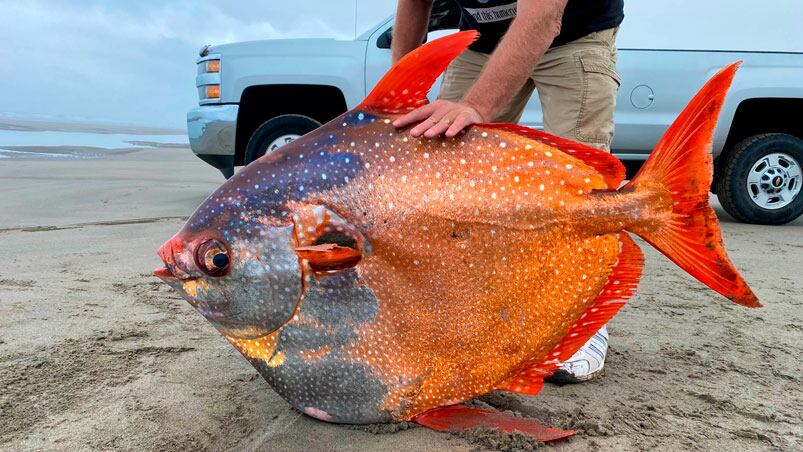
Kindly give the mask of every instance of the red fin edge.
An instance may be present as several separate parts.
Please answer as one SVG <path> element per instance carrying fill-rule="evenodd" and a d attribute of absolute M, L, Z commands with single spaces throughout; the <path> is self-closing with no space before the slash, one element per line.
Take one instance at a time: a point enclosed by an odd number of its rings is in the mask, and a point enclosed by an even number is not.
<path fill-rule="evenodd" d="M 539 365 L 525 370 L 497 386 L 496 389 L 532 396 L 538 395 L 543 388 L 544 382 L 544 378 L 550 375 L 552 371 L 544 371 L 540 362 Z"/>
<path fill-rule="evenodd" d="M 426 96 L 435 81 L 451 62 L 455 58 L 477 39 L 479 33 L 473 30 L 460 32 L 437 39 L 428 43 L 409 53 L 395 64 L 386 74 L 356 109 L 388 114 L 399 114 L 406 113 L 426 104 L 428 100 Z"/>
<path fill-rule="evenodd" d="M 582 161 L 599 172 L 603 177 L 609 189 L 616 189 L 624 181 L 626 174 L 626 169 L 619 159 L 607 152 L 579 143 L 541 131 L 515 124 L 497 123 L 486 123 L 479 126 L 497 129 L 516 134 L 542 143 L 553 147 Z"/>
<path fill-rule="evenodd" d="M 713 174 L 712 140 L 719 114 L 740 63 L 727 66 L 710 79 L 691 101 L 661 139 L 650 157 L 636 176 L 625 188 L 640 190 L 654 190 L 658 187 L 669 192 L 672 199 L 672 211 L 665 223 L 653 228 L 634 227 L 633 230 L 684 270 L 709 287 L 738 304 L 749 307 L 761 307 L 757 298 L 730 261 L 725 250 L 718 219 L 709 204 L 709 192 Z"/>
<path fill-rule="evenodd" d="M 607 282 L 598 296 L 588 309 L 572 327 L 561 342 L 550 352 L 545 360 L 529 366 L 496 388 L 529 395 L 537 395 L 543 385 L 543 379 L 559 368 L 561 363 L 572 357 L 598 330 L 612 319 L 626 302 L 635 292 L 642 273 L 644 258 L 639 247 L 627 233 L 622 233 L 619 237 L 621 246 L 618 259 Z"/>
<path fill-rule="evenodd" d="M 639 247 L 626 232 L 619 235 L 620 245 L 620 251 L 618 260 L 607 282 L 594 302 L 569 331 L 561 343 L 556 346 L 549 355 L 547 362 L 551 362 L 554 370 L 558 368 L 559 364 L 569 359 L 603 326 L 609 322 L 635 293 L 641 277 L 644 263 L 644 257 Z"/>
<path fill-rule="evenodd" d="M 573 430 L 569 431 L 557 429 L 545 426 L 531 419 L 516 417 L 512 415 L 495 411 L 459 405 L 451 405 L 430 410 L 420 414 L 413 418 L 414 422 L 431 429 L 438 431 L 458 431 L 484 427 L 495 428 L 508 433 L 518 432 L 528 435 L 537 441 L 546 442 L 559 440 L 567 438 L 578 432 Z"/>

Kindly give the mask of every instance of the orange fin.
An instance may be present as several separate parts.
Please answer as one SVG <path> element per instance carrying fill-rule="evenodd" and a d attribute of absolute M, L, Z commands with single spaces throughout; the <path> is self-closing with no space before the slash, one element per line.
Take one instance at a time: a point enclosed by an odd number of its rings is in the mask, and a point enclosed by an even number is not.
<path fill-rule="evenodd" d="M 580 160 L 601 173 L 609 189 L 616 189 L 624 181 L 626 174 L 626 169 L 619 159 L 607 152 L 573 141 L 520 125 L 500 123 L 478 124 L 478 126 L 499 129 L 531 139 L 553 147 Z"/>
<path fill-rule="evenodd" d="M 529 395 L 537 395 L 543 385 L 543 379 L 559 368 L 560 364 L 573 356 L 598 330 L 612 319 L 626 302 L 635 292 L 640 279 L 644 261 L 641 251 L 636 243 L 625 232 L 619 236 L 620 250 L 618 259 L 607 282 L 594 302 L 567 333 L 563 340 L 550 352 L 544 361 L 529 366 L 520 372 L 496 388 Z"/>
<path fill-rule="evenodd" d="M 757 298 L 731 263 L 726 253 L 718 220 L 709 203 L 709 191 L 713 175 L 712 140 L 718 117 L 730 86 L 740 63 L 736 62 L 726 67 L 705 84 L 667 131 L 637 175 L 623 190 L 645 191 L 659 187 L 669 192 L 672 198 L 672 212 L 665 223 L 649 228 L 634 227 L 632 231 L 638 234 L 683 269 L 707 286 L 740 305 L 751 307 L 761 306 Z"/>
<path fill-rule="evenodd" d="M 366 98 L 356 109 L 388 114 L 399 114 L 406 113 L 427 103 L 427 94 L 435 81 L 451 62 L 455 58 L 480 36 L 477 31 L 462 31 L 430 42 L 409 53 L 394 65 L 380 81 Z"/>
<path fill-rule="evenodd" d="M 518 393 L 531 396 L 537 396 L 543 388 L 544 382 L 544 378 L 550 375 L 555 369 L 547 370 L 543 369 L 543 362 L 537 365 L 526 369 L 520 373 L 510 378 L 496 387 L 496 389 Z"/>
<path fill-rule="evenodd" d="M 320 271 L 326 271 L 339 270 L 352 267 L 360 261 L 362 254 L 354 248 L 329 243 L 327 244 L 299 247 L 295 248 L 295 252 L 299 257 L 308 261 L 313 270 Z"/>
<path fill-rule="evenodd" d="M 414 422 L 437 431 L 458 431 L 484 427 L 495 428 L 508 433 L 519 432 L 527 435 L 540 442 L 548 442 L 567 438 L 577 433 L 577 431 L 561 430 L 545 426 L 531 419 L 523 418 L 500 412 L 461 405 L 451 405 L 430 410 L 420 414 L 413 418 Z"/>
<path fill-rule="evenodd" d="M 620 249 L 618 260 L 604 287 L 594 302 L 569 331 L 561 343 L 556 346 L 548 356 L 545 366 L 553 366 L 551 370 L 557 370 L 560 364 L 573 356 L 599 329 L 610 321 L 633 295 L 636 291 L 642 272 L 644 261 L 643 255 L 639 247 L 626 232 L 619 235 Z"/>

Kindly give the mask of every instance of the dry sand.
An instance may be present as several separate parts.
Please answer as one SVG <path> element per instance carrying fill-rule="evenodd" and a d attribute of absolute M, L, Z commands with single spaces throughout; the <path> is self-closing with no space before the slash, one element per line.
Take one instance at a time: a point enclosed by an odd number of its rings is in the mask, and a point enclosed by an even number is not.
<path fill-rule="evenodd" d="M 485 431 L 457 436 L 404 425 L 392 428 L 358 428 L 326 424 L 301 415 L 281 400 L 238 353 L 181 299 L 149 274 L 159 263 L 153 250 L 180 228 L 184 219 L 222 180 L 220 174 L 186 151 L 161 148 L 86 160 L 0 160 L 0 400 L 0 449 L 139 449 L 320 450 L 529 450 L 537 446 L 518 436 Z M 557 451 L 658 449 L 665 450 L 790 450 L 803 448 L 801 372 L 803 368 L 803 219 L 781 228 L 737 224 L 719 210 L 730 255 L 767 307 L 752 311 L 727 302 L 686 275 L 645 244 L 647 262 L 639 293 L 610 326 L 612 340 L 605 378 L 589 384 L 562 387 L 550 385 L 536 398 L 497 392 L 475 403 L 514 411 L 547 424 L 584 431 L 568 441 L 543 447 Z"/>

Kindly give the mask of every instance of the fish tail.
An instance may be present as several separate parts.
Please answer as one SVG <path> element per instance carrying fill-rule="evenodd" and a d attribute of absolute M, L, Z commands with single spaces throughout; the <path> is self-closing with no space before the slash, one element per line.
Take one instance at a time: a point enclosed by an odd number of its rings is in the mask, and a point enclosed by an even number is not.
<path fill-rule="evenodd" d="M 717 119 L 740 62 L 736 62 L 724 68 L 705 84 L 667 131 L 634 179 L 620 190 L 624 192 L 657 193 L 665 199 L 663 211 L 654 216 L 650 221 L 637 223 L 627 229 L 639 235 L 684 270 L 709 287 L 738 304 L 750 307 L 761 307 L 757 298 L 730 261 L 725 250 L 717 217 L 709 203 L 709 191 L 713 177 L 712 141 Z"/>

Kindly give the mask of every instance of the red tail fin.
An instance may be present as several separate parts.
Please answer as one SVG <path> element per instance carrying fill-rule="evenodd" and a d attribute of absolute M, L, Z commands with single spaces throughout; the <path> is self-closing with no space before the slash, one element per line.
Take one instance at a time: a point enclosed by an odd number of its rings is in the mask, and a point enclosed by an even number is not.
<path fill-rule="evenodd" d="M 708 200 L 713 171 L 711 145 L 716 122 L 727 93 L 740 63 L 733 63 L 717 73 L 698 93 L 671 126 L 657 145 L 653 153 L 633 180 L 623 190 L 648 190 L 658 186 L 670 192 L 673 201 L 672 212 L 666 223 L 654 228 L 634 228 L 633 232 L 637 233 L 683 269 L 712 289 L 741 305 L 752 307 L 761 306 L 756 297 L 735 269 L 726 254 L 717 217 L 711 208 Z"/>

